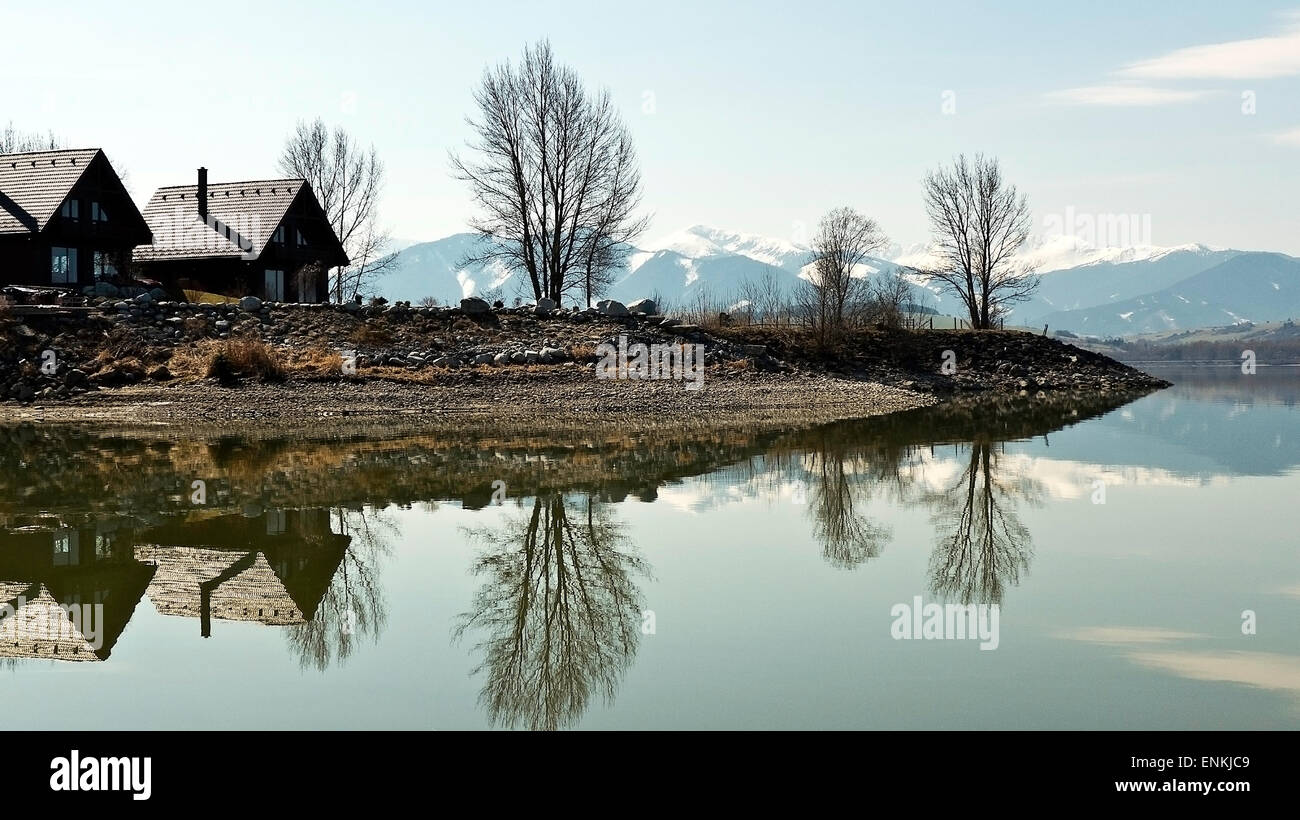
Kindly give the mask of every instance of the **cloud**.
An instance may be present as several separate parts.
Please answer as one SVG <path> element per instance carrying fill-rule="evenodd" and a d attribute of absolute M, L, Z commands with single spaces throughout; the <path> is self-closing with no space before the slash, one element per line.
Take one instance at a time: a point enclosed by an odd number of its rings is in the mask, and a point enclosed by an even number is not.
<path fill-rule="evenodd" d="M 1131 655 L 1132 660 L 1141 665 L 1175 674 L 1192 680 L 1230 682 L 1270 690 L 1300 693 L 1300 658 L 1281 654 L 1238 650 L 1211 652 L 1175 651 L 1163 652 L 1140 652 Z"/>
<path fill-rule="evenodd" d="M 1176 49 L 1163 55 L 1129 64 L 1118 73 L 1123 76 L 1141 79 L 1267 79 L 1300 75 L 1300 12 L 1290 12 L 1282 16 L 1287 22 L 1283 33 L 1270 36 Z"/>
<path fill-rule="evenodd" d="M 1201 634 L 1185 632 L 1156 627 L 1085 627 L 1062 633 L 1058 636 L 1067 639 L 1102 644 L 1155 644 L 1207 637 Z"/>
<path fill-rule="evenodd" d="M 1121 106 L 1145 106 L 1181 103 L 1194 101 L 1204 97 L 1211 92 L 1200 90 L 1178 90 L 1139 85 L 1118 84 L 1074 88 L 1051 92 L 1047 94 L 1048 99 L 1058 102 L 1086 105 Z"/>
<path fill-rule="evenodd" d="M 1273 136 L 1274 141 L 1279 144 L 1291 146 L 1300 147 L 1300 127 L 1287 131 L 1275 134 Z"/>

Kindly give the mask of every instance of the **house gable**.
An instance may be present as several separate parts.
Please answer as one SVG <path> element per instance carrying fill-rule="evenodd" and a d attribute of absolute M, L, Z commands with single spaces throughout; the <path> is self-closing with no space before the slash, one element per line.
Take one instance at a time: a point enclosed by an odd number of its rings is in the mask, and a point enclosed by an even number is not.
<path fill-rule="evenodd" d="M 41 233 L 62 221 L 60 211 L 65 201 L 74 196 L 85 201 L 102 203 L 112 217 L 104 222 L 115 223 L 124 240 L 135 240 L 137 245 L 152 241 L 146 223 L 104 153 L 99 148 L 0 155 L 0 235 Z M 90 221 L 92 214 L 88 211 L 83 218 Z"/>

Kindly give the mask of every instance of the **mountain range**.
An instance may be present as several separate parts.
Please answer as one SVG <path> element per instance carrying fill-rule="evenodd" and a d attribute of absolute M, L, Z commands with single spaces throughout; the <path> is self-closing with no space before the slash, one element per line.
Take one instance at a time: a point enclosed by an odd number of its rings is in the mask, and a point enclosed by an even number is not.
<path fill-rule="evenodd" d="M 1066 235 L 1031 242 L 1021 253 L 1021 260 L 1036 269 L 1040 284 L 1032 299 L 1015 307 L 1008 322 L 1033 328 L 1042 325 L 1100 338 L 1253 322 L 1275 321 L 1300 316 L 1300 259 L 1278 253 L 1252 252 L 1199 245 L 1097 248 Z M 627 267 L 619 272 L 606 297 L 626 302 L 651 295 L 670 306 L 685 306 L 703 298 L 724 306 L 740 300 L 744 285 L 770 279 L 787 296 L 799 283 L 810 253 L 805 246 L 786 240 L 698 225 L 630 248 Z M 461 233 L 430 242 L 405 243 L 394 270 L 380 281 L 379 290 L 387 299 L 418 301 L 428 296 L 449 305 L 468 295 L 485 295 L 511 302 L 517 297 L 531 302 L 524 278 L 497 264 L 461 266 L 459 262 L 484 241 L 474 234 Z M 925 247 L 894 248 L 878 257 L 868 257 L 858 276 L 902 276 L 913 290 L 913 302 L 942 314 L 962 314 L 959 301 L 908 271 L 934 263 Z"/>

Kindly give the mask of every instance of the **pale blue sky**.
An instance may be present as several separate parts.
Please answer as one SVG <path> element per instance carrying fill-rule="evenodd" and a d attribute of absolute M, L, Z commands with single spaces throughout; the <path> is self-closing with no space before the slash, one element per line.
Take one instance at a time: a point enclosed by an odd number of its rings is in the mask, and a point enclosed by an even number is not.
<path fill-rule="evenodd" d="M 847 203 L 871 214 L 904 246 L 928 238 L 918 181 L 926 170 L 962 151 L 995 153 L 1030 199 L 1039 228 L 1065 214 L 1149 214 L 1152 244 L 1202 243 L 1300 253 L 1300 3 L 1183 2 L 1090 4 L 1002 2 L 996 11 L 966 3 L 755 2 L 533 3 L 307 2 L 64 2 L 43 6 L 4 0 L 0 18 L 0 118 L 26 130 L 53 130 L 77 146 L 102 146 L 128 172 L 134 196 L 142 204 L 157 185 L 186 183 L 203 164 L 217 181 L 273 176 L 275 157 L 296 120 L 319 115 L 377 146 L 389 168 L 384 217 L 397 236 L 428 240 L 463 230 L 471 206 L 464 187 L 448 175 L 447 150 L 463 144 L 473 88 L 485 65 L 516 56 L 527 41 L 549 36 L 559 57 L 614 94 L 638 140 L 655 237 L 698 222 L 789 239 L 828 208 Z M 1254 92 L 1255 114 L 1242 113 L 1245 91 Z M 956 113 L 942 110 L 947 90 Z"/>

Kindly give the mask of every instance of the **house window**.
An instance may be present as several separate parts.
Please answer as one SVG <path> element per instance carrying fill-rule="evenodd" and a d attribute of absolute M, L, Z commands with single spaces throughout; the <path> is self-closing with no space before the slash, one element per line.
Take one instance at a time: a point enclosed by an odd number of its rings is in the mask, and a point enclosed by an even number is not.
<path fill-rule="evenodd" d="M 91 202 L 91 218 L 93 222 L 104 223 L 108 221 L 108 216 L 105 210 L 100 204 L 99 202 Z"/>
<path fill-rule="evenodd" d="M 279 225 L 275 230 L 270 241 L 275 244 L 284 244 L 284 227 Z"/>
<path fill-rule="evenodd" d="M 265 271 L 265 279 L 264 298 L 270 301 L 284 301 L 285 297 L 285 275 L 283 270 L 271 270 L 269 269 Z"/>
<path fill-rule="evenodd" d="M 51 283 L 56 284 L 74 284 L 78 281 L 77 268 L 77 248 L 52 247 L 51 252 Z"/>
<path fill-rule="evenodd" d="M 118 275 L 118 270 L 112 255 L 104 252 L 97 251 L 94 253 L 93 266 L 93 274 L 96 281 L 103 281 L 115 279 Z"/>
<path fill-rule="evenodd" d="M 75 220 L 79 220 L 79 200 L 75 199 L 68 199 L 63 202 L 60 211 L 61 216 L 66 219 Z"/>
<path fill-rule="evenodd" d="M 297 246 L 304 247 L 308 245 L 306 238 L 300 229 L 296 230 Z"/>

